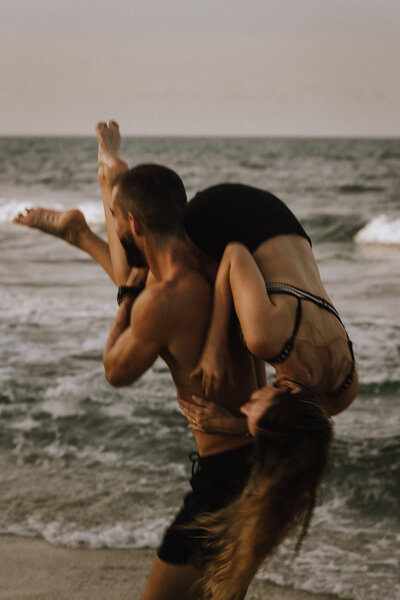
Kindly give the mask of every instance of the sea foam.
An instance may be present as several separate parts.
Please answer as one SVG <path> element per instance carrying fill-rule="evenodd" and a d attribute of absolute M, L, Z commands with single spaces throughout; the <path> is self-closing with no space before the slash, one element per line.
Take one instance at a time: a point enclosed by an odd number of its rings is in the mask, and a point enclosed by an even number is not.
<path fill-rule="evenodd" d="M 396 218 L 390 217 L 382 214 L 375 217 L 370 221 L 359 231 L 355 237 L 355 241 L 360 244 L 394 245 L 400 245 L 400 217 Z"/>
<path fill-rule="evenodd" d="M 133 548 L 156 548 L 160 543 L 163 532 L 168 524 L 166 519 L 159 518 L 136 528 L 132 523 L 118 522 L 114 525 L 109 527 L 89 529 L 80 528 L 73 524 L 68 525 L 57 521 L 43 523 L 35 516 L 31 516 L 28 521 L 28 530 L 30 535 L 35 534 L 40 536 L 53 545 L 72 547 L 105 548 L 122 548 L 126 549 Z"/>

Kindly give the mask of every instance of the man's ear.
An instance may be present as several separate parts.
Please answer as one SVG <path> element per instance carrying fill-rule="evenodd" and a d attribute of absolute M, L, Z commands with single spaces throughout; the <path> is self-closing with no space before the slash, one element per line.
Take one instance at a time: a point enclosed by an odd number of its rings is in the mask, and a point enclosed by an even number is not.
<path fill-rule="evenodd" d="M 143 234 L 143 224 L 141 220 L 137 215 L 130 213 L 128 213 L 129 222 L 131 231 L 134 235 L 139 236 Z"/>

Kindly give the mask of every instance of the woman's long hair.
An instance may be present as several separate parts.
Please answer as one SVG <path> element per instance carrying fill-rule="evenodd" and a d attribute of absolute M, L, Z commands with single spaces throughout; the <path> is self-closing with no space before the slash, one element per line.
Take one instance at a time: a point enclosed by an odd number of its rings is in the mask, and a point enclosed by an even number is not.
<path fill-rule="evenodd" d="M 258 430 L 254 446 L 254 462 L 249 480 L 240 497 L 227 507 L 211 515 L 203 515 L 198 522 L 208 541 L 208 551 L 207 562 L 201 584 L 203 588 L 203 597 L 208 600 L 237 600 L 243 597 L 250 582 L 264 559 L 271 556 L 278 546 L 289 533 L 299 531 L 295 552 L 297 553 L 306 534 L 316 502 L 317 491 L 328 462 L 332 435 L 331 422 L 310 389 L 302 387 L 300 391 L 295 393 L 285 390 L 276 393 L 276 402 L 267 409 L 258 422 Z"/>

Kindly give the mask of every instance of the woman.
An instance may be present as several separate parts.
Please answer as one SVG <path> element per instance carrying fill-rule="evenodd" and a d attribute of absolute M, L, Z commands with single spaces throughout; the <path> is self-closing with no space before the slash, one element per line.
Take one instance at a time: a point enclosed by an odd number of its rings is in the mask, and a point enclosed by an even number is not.
<path fill-rule="evenodd" d="M 205 597 L 215 600 L 238 600 L 243 598 L 250 582 L 262 561 L 271 556 L 284 537 L 300 528 L 297 552 L 306 533 L 315 504 L 317 492 L 328 461 L 332 432 L 329 416 L 342 412 L 352 401 L 358 392 L 358 379 L 352 346 L 342 323 L 323 286 L 308 236 L 295 217 L 281 201 L 267 192 L 246 186 L 223 184 L 199 193 L 189 205 L 186 214 L 186 231 L 194 244 L 219 264 L 215 282 L 213 313 L 201 359 L 193 375 L 202 375 L 205 395 L 212 395 L 223 379 L 230 377 L 230 365 L 227 351 L 229 323 L 234 309 L 248 350 L 275 368 L 276 383 L 258 389 L 241 409 L 247 417 L 248 432 L 254 437 L 253 465 L 248 483 L 239 498 L 219 513 L 203 516 L 196 524 L 210 544 L 203 581 Z M 192 403 L 181 401 L 181 408 L 193 428 L 209 431 L 238 431 L 243 424 L 224 409 L 210 402 L 194 398 Z"/>
<path fill-rule="evenodd" d="M 202 376 L 204 393 L 209 396 L 218 388 L 222 380 L 230 377 L 230 364 L 226 348 L 230 320 L 234 309 L 247 347 L 251 353 L 272 365 L 275 369 L 276 383 L 293 381 L 300 382 L 313 389 L 328 414 L 333 415 L 343 411 L 352 401 L 358 392 L 358 378 L 352 346 L 338 314 L 331 302 L 322 283 L 309 238 L 296 218 L 284 203 L 268 192 L 240 184 L 222 184 L 198 193 L 188 206 L 185 222 L 185 228 L 192 242 L 211 259 L 219 262 L 215 283 L 213 312 L 207 338 L 199 364 L 194 374 Z"/>

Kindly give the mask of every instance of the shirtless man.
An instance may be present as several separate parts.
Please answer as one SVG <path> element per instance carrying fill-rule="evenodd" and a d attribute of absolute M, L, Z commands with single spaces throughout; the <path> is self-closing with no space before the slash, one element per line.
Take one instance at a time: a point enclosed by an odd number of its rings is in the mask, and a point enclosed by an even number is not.
<path fill-rule="evenodd" d="M 190 376 L 197 364 L 204 341 L 212 304 L 212 288 L 202 273 L 198 257 L 188 244 L 183 228 L 183 216 L 186 200 L 183 184 L 177 175 L 168 169 L 155 165 L 143 165 L 127 171 L 127 165 L 118 157 L 119 139 L 118 125 L 111 121 L 108 126 L 101 122 L 97 128 L 99 144 L 99 180 L 104 204 L 109 246 L 88 231 L 80 212 L 61 213 L 36 210 L 17 217 L 15 221 L 59 236 L 89 252 L 105 269 L 118 286 L 129 285 L 120 296 L 120 305 L 106 344 L 103 358 L 106 377 L 113 386 L 131 385 L 161 356 L 169 366 L 179 397 L 189 403 L 194 395 L 201 396 L 201 380 Z M 193 586 L 202 576 L 201 568 L 195 565 L 201 557 L 202 540 L 189 531 L 175 526 L 189 523 L 202 511 L 216 510 L 227 504 L 240 492 L 246 481 L 250 466 L 250 445 L 245 420 L 240 420 L 237 435 L 205 432 L 192 423 L 192 428 L 198 449 L 200 470 L 194 473 L 191 483 L 193 491 L 186 496 L 185 505 L 167 532 L 152 566 L 142 600 L 181 600 L 200 597 Z M 233 331 L 230 341 L 230 350 L 234 366 L 234 381 L 224 386 L 214 401 L 221 405 L 221 415 L 233 413 L 239 416 L 239 408 L 263 382 L 257 379 L 254 363 Z M 150 270 L 146 277 L 145 264 Z"/>

